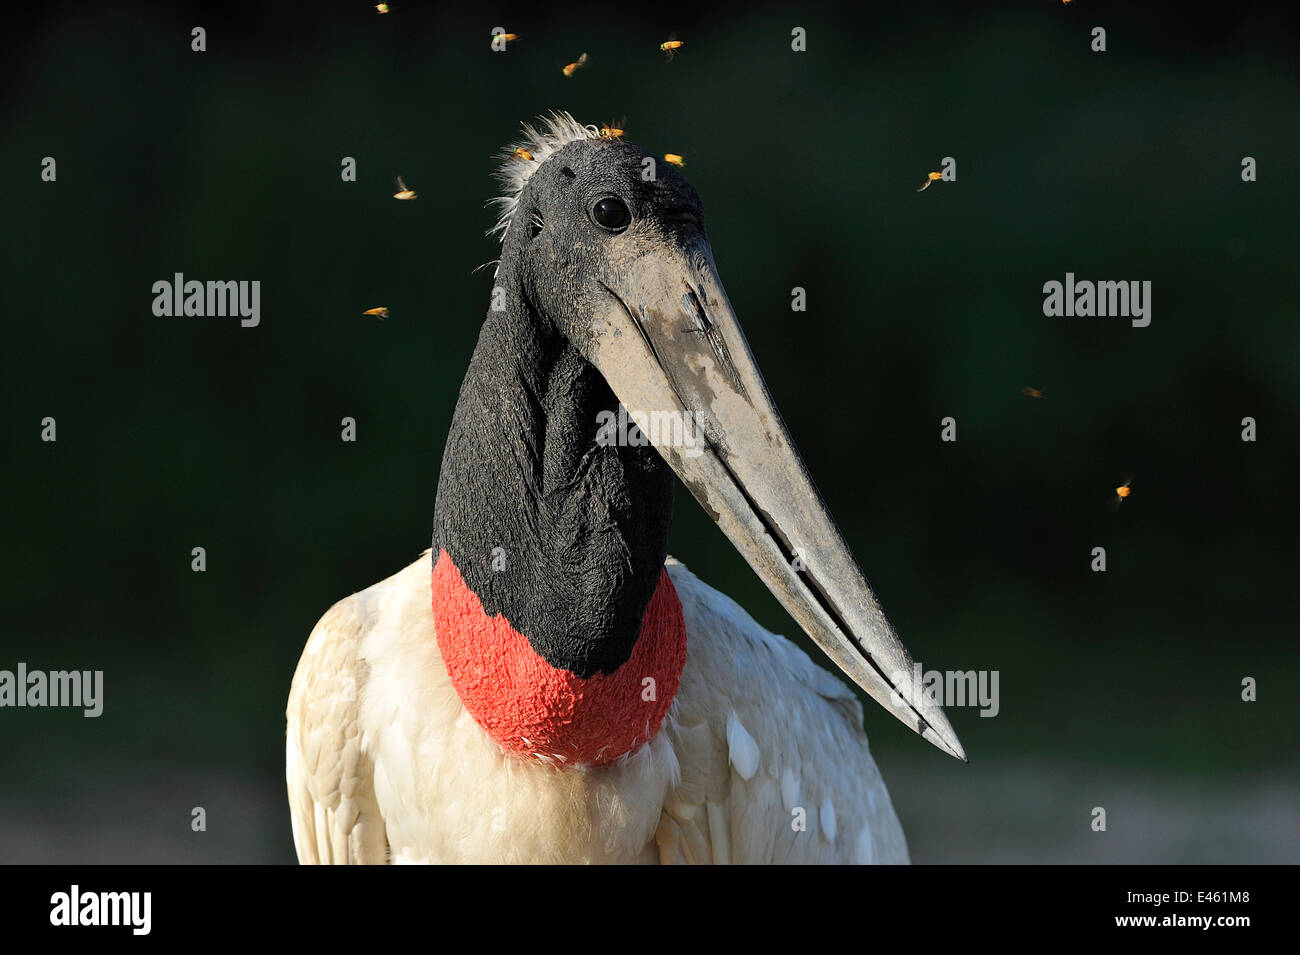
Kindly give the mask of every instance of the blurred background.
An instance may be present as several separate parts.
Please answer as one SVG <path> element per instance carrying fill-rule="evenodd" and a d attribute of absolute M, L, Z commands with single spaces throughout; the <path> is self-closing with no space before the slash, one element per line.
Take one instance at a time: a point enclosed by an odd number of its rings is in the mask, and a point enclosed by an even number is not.
<path fill-rule="evenodd" d="M 1300 98 L 1296 7 L 1259 4 L 1141 10 L 1101 3 L 914 4 L 863 14 L 805 3 L 744 8 L 423 6 L 395 1 L 385 16 L 368 4 L 34 5 L 8 14 L 0 76 L 5 475 L 2 669 L 103 669 L 105 711 L 0 709 L 0 862 L 290 862 L 294 859 L 283 779 L 284 701 L 308 631 L 331 603 L 400 569 L 427 546 L 443 440 L 493 283 L 490 267 L 494 154 L 539 113 L 560 108 L 597 125 L 624 117 L 628 140 L 686 157 L 685 174 L 704 199 L 715 257 L 766 379 L 828 503 L 907 645 L 925 668 L 999 670 L 1000 713 L 949 710 L 972 761 L 951 761 L 869 702 L 865 722 L 917 862 L 1300 862 L 1300 656 L 1296 620 L 1300 292 L 1295 271 Z M 774 631 L 808 641 L 680 486 L 670 551 Z M 261 281 L 261 323 L 153 316 L 153 281 L 185 277 Z M 1042 284 L 1077 278 L 1152 281 L 1153 321 L 1044 318 Z M 945 155 L 956 158 L 958 181 L 915 190 Z M 494 25 L 521 36 L 503 55 L 489 50 Z M 670 64 L 657 48 L 673 32 L 687 45 Z M 1113 488 L 1131 476 L 1133 496 L 1112 511 Z M 806 288 L 808 312 L 790 316 L 792 287 Z M 938 440 L 943 416 L 957 419 L 957 443 Z M 341 417 L 357 419 L 357 443 L 339 440 Z M 356 157 L 358 182 L 340 182 L 342 157 Z M 1090 831 L 1092 807 L 1107 808 L 1108 832 Z M 1258 182 L 1241 182 L 1242 157 L 1258 160 Z M 39 440 L 43 417 L 57 419 L 57 443 Z M 1258 702 L 1241 702 L 1242 678 L 1258 680 Z M 807 29 L 807 53 L 790 51 L 793 27 Z M 1257 442 L 1240 440 L 1242 417 L 1258 420 Z M 392 200 L 399 173 L 420 199 Z M 44 156 L 57 159 L 57 183 L 39 179 Z M 1107 548 L 1108 572 L 1090 571 L 1095 546 Z M 207 52 L 190 51 L 192 27 L 205 27 Z M 1091 51 L 1093 26 L 1107 29 L 1107 52 Z M 206 548 L 207 572 L 190 571 L 193 547 Z M 569 79 L 560 70 L 586 50 L 587 66 Z M 207 809 L 207 832 L 190 830 L 194 806 Z"/>

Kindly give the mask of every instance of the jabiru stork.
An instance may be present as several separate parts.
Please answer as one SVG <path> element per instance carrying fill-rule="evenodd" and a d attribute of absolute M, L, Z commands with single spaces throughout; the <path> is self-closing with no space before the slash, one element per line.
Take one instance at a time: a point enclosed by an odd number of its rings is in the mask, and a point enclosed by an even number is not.
<path fill-rule="evenodd" d="M 502 862 L 851 862 L 906 863 L 906 840 L 863 732 L 861 704 L 847 686 L 666 555 L 674 472 L 799 624 L 853 682 L 911 728 L 954 757 L 966 757 L 941 708 L 900 676 L 913 664 L 821 500 L 767 390 L 717 273 L 698 196 L 681 175 L 636 146 L 556 112 L 504 154 L 501 247 L 493 297 L 455 407 L 436 493 L 432 548 L 396 574 L 335 604 L 313 628 L 293 679 L 287 710 L 287 780 L 297 857 L 311 863 Z M 655 429 L 653 414 L 675 426 Z"/>

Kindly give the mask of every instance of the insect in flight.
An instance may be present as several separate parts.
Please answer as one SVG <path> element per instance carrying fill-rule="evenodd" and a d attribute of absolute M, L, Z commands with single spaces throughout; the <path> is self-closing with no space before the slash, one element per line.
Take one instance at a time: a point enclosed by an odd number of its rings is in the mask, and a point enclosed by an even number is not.
<path fill-rule="evenodd" d="M 625 117 L 602 126 L 599 130 L 599 134 L 603 139 L 617 140 L 623 137 L 625 130 L 622 128 L 626 121 Z"/>
<path fill-rule="evenodd" d="M 675 39 L 675 34 L 671 34 L 668 40 L 660 44 L 659 49 L 664 52 L 668 61 L 671 61 L 676 53 L 684 46 L 684 41 Z"/>
<path fill-rule="evenodd" d="M 573 76 L 576 71 L 584 66 L 588 57 L 587 53 L 583 52 L 579 57 L 577 61 L 568 64 L 562 68 L 562 73 L 567 77 Z"/>
<path fill-rule="evenodd" d="M 1116 487 L 1114 493 L 1111 504 L 1111 509 L 1116 511 L 1123 502 L 1129 498 L 1132 492 L 1131 486 L 1132 482 L 1132 477 L 1127 477 L 1120 486 Z"/>
<path fill-rule="evenodd" d="M 1033 398 L 1043 398 L 1044 394 L 1041 390 L 1027 386 L 1021 389 L 1021 393 L 1026 396 Z"/>
<path fill-rule="evenodd" d="M 388 3 L 378 3 L 375 7 L 377 14 L 387 14 L 390 10 Z"/>
<path fill-rule="evenodd" d="M 678 154 L 668 153 L 664 155 L 664 160 L 676 167 L 680 168 L 684 167 L 685 163 L 683 156 Z"/>
<path fill-rule="evenodd" d="M 925 191 L 933 182 L 939 181 L 942 177 L 942 172 L 929 172 L 927 177 L 918 188 L 917 192 Z"/>
<path fill-rule="evenodd" d="M 523 147 L 518 146 L 514 148 L 514 157 L 521 160 L 532 161 L 534 158 L 533 154 Z"/>
<path fill-rule="evenodd" d="M 389 316 L 389 309 L 386 307 L 376 307 L 363 311 L 363 315 L 378 317 L 381 321 Z"/>
<path fill-rule="evenodd" d="M 396 181 L 399 188 L 398 192 L 394 194 L 393 198 L 401 200 L 412 200 L 417 198 L 417 193 L 407 187 L 401 176 L 398 176 Z"/>

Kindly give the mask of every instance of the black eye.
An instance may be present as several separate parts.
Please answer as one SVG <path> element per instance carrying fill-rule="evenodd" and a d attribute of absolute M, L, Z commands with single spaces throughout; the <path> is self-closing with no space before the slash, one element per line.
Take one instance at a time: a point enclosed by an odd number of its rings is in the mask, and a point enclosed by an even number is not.
<path fill-rule="evenodd" d="M 595 221 L 603 227 L 612 230 L 618 230 L 626 226 L 630 218 L 629 210 L 622 200 L 615 197 L 607 197 L 599 200 L 592 209 L 592 215 Z"/>

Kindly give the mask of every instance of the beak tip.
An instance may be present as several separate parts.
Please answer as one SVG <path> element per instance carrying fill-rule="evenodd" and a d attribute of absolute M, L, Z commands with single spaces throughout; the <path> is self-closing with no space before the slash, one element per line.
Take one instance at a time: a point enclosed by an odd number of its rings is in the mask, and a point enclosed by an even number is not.
<path fill-rule="evenodd" d="M 921 733 L 922 737 L 938 748 L 964 763 L 969 762 L 963 746 L 952 729 L 945 715 L 940 711 L 938 718 L 931 721 L 930 725 Z"/>

